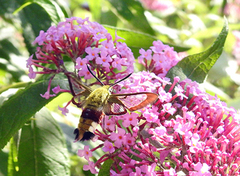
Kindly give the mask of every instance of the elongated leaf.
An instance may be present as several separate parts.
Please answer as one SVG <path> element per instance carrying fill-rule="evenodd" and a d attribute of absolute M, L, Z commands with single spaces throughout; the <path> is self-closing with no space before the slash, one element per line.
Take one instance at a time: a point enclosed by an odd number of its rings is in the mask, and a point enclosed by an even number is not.
<path fill-rule="evenodd" d="M 0 57 L 5 59 L 9 61 L 10 59 L 9 53 L 14 53 L 12 54 L 20 55 L 20 53 L 18 49 L 11 43 L 10 39 L 3 39 L 5 40 L 1 40 L 0 43 Z"/>
<path fill-rule="evenodd" d="M 44 94 L 46 92 L 48 85 L 48 80 L 44 80 L 29 85 L 23 90 L 19 90 L 15 95 L 11 97 L 6 101 L 3 104 L 0 108 L 0 148 L 3 148 L 12 136 L 23 126 L 25 122 L 44 106 L 46 104 L 53 99 L 51 98 L 47 100 L 41 97 L 40 94 Z M 58 84 L 62 88 L 63 88 L 67 85 L 67 81 L 57 79 L 52 81 L 52 87 L 56 87 Z"/>
<path fill-rule="evenodd" d="M 98 176 L 109 176 L 110 174 L 110 169 L 112 165 L 113 161 L 114 160 L 109 159 L 105 161 L 100 170 Z"/>
<path fill-rule="evenodd" d="M 15 14 L 16 13 L 24 8 L 26 8 L 28 5 L 35 4 L 33 3 L 37 4 L 43 8 L 53 22 L 56 24 L 61 21 L 64 20 L 65 16 L 62 10 L 58 4 L 55 1 L 51 0 L 30 0 L 26 1 L 19 1 L 20 8 L 19 6 L 19 8 L 15 10 Z"/>
<path fill-rule="evenodd" d="M 13 138 L 11 138 L 10 143 L 10 148 L 8 160 L 8 176 L 11 176 L 16 175 L 16 169 L 18 165 L 17 156 L 17 145 Z"/>
<path fill-rule="evenodd" d="M 194 81 L 196 81 L 200 83 L 203 82 L 207 74 L 212 67 L 220 56 L 223 50 L 224 45 L 228 32 L 228 24 L 226 19 L 225 18 L 225 23 L 223 27 L 221 32 L 211 47 L 205 51 L 197 54 L 187 56 L 182 60 L 175 66 L 171 68 L 166 76 L 172 79 L 176 76 L 179 76 L 181 80 L 188 78 Z"/>
<path fill-rule="evenodd" d="M 53 176 L 57 175 L 58 176 L 66 176 L 70 175 L 69 166 L 69 159 L 64 137 L 61 129 L 59 125 L 53 118 L 49 112 L 45 109 L 43 109 L 36 114 L 32 120 L 22 128 L 21 135 L 18 152 L 18 166 L 19 170 L 16 175 L 32 176 L 35 175 Z"/>
<path fill-rule="evenodd" d="M 117 32 L 117 35 L 125 39 L 122 42 L 126 43 L 128 47 L 130 47 L 136 58 L 137 57 L 139 56 L 139 50 L 142 48 L 146 50 L 149 49 L 150 46 L 153 46 L 153 41 L 157 41 L 158 39 L 155 37 L 145 33 L 140 32 L 132 31 L 125 29 L 118 28 L 110 26 L 104 25 L 104 26 L 112 36 L 115 36 L 115 32 Z M 166 43 L 164 43 L 172 47 L 174 47 L 174 50 L 178 52 L 186 51 L 187 50 L 191 48 L 187 47 L 186 47 L 174 45 Z"/>
<path fill-rule="evenodd" d="M 6 176 L 7 175 L 8 163 L 8 153 L 3 151 L 0 151 L 0 176 Z"/>
<path fill-rule="evenodd" d="M 94 20 L 95 18 L 95 21 L 99 21 L 100 19 L 101 12 L 101 8 L 102 0 L 96 0 L 92 1 L 89 1 L 89 7 L 93 17 Z"/>
<path fill-rule="evenodd" d="M 65 14 L 60 7 L 55 1 L 51 0 L 34 0 L 33 2 L 41 6 L 48 14 L 52 21 L 56 24 L 60 22 L 61 21 L 65 20 Z"/>
<path fill-rule="evenodd" d="M 117 15 L 120 16 L 129 22 L 132 26 L 141 31 L 149 34 L 154 35 L 155 32 L 154 31 L 148 22 L 144 14 L 144 9 L 141 4 L 140 2 L 133 0 L 120 0 L 122 1 L 116 0 L 109 0 L 112 6 L 111 8 L 116 10 L 115 11 L 119 14 Z"/>
<path fill-rule="evenodd" d="M 53 21 L 56 24 L 64 19 L 64 14 L 61 9 L 56 3 L 55 1 L 49 0 L 37 0 L 35 1 L 30 1 L 19 3 L 20 7 L 16 10 L 16 12 L 20 11 L 19 14 L 23 31 L 23 36 L 29 53 L 34 53 L 35 49 L 31 44 L 39 34 L 40 31 L 42 30 L 46 31 L 51 25 Z"/>
<path fill-rule="evenodd" d="M 23 31 L 24 42 L 25 42 L 27 48 L 29 53 L 33 53 L 37 50 L 34 49 L 36 48 L 32 46 L 32 43 L 39 34 L 40 31 L 42 30 L 46 31 L 51 25 L 52 20 L 50 18 L 44 9 L 40 6 L 36 4 L 31 4 L 23 9 L 19 14 Z M 39 12 L 37 13 L 34 12 Z"/>
<path fill-rule="evenodd" d="M 1 16 L 8 15 L 12 14 L 14 10 L 18 7 L 18 1 L 20 0 L 0 0 L 0 14 Z"/>

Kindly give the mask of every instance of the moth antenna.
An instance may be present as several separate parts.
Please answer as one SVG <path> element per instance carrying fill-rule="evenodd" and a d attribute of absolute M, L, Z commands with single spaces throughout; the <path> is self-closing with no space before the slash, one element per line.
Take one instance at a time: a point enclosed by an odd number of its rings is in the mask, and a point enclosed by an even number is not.
<path fill-rule="evenodd" d="M 103 85 L 104 85 L 99 78 L 96 77 L 96 75 L 94 75 L 92 71 L 90 69 L 89 64 L 87 64 L 88 71 L 93 75 L 91 76 L 94 76 L 97 80 L 99 82 Z"/>
<path fill-rule="evenodd" d="M 121 82 L 128 78 L 133 74 L 131 72 L 130 74 L 118 81 L 109 87 L 112 87 L 119 83 L 120 82 Z"/>

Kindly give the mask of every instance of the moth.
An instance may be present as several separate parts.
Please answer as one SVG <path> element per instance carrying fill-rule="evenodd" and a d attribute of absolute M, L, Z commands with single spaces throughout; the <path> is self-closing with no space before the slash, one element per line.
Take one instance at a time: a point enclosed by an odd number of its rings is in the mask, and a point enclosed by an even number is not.
<path fill-rule="evenodd" d="M 149 92 L 143 92 L 120 94 L 112 94 L 112 87 L 131 76 L 131 74 L 128 75 L 114 84 L 112 85 L 105 85 L 93 74 L 88 65 L 87 66 L 89 71 L 99 82 L 102 86 L 94 90 L 78 81 L 78 80 L 68 76 L 69 86 L 70 84 L 70 89 L 73 95 L 72 103 L 83 109 L 81 116 L 79 120 L 78 127 L 74 130 L 75 138 L 75 142 L 81 140 L 79 141 L 89 140 L 94 137 L 94 131 L 96 127 L 100 122 L 104 115 L 122 115 L 127 113 L 127 110 L 131 111 L 135 111 L 155 102 L 159 96 L 157 94 Z M 73 88 L 72 81 L 76 86 L 82 90 L 80 93 L 76 94 Z"/>

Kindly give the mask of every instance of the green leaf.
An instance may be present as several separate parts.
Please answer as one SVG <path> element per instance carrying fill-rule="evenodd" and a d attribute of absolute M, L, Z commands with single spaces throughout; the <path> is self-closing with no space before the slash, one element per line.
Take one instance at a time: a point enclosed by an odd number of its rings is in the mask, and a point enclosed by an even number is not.
<path fill-rule="evenodd" d="M 22 30 L 23 33 L 24 41 L 28 50 L 29 53 L 33 53 L 37 50 L 34 49 L 36 48 L 32 46 L 32 43 L 39 34 L 39 33 L 41 30 L 46 31 L 51 25 L 52 20 L 50 18 L 46 12 L 43 8 L 36 4 L 31 4 L 23 9 L 19 14 L 23 31 Z"/>
<path fill-rule="evenodd" d="M 103 165 L 102 165 L 100 170 L 98 174 L 98 176 L 109 176 L 110 174 L 110 169 L 113 163 L 113 160 L 111 159 L 109 159 L 105 161 Z"/>
<path fill-rule="evenodd" d="M 99 21 L 100 20 L 101 12 L 102 4 L 102 0 L 90 0 L 89 3 L 89 7 L 92 14 L 93 18 L 95 21 Z"/>
<path fill-rule="evenodd" d="M 16 13 L 20 11 L 24 8 L 32 4 L 37 4 L 43 8 L 53 22 L 56 24 L 59 22 L 64 20 L 65 16 L 62 10 L 58 4 L 54 1 L 50 0 L 29 0 L 27 1 L 20 1 L 23 3 L 19 3 L 20 7 L 17 9 L 16 9 L 14 13 Z"/>
<path fill-rule="evenodd" d="M 11 176 L 16 175 L 16 169 L 18 168 L 17 153 L 17 142 L 13 139 L 15 138 L 11 138 L 10 143 L 10 147 L 8 161 L 8 176 Z"/>
<path fill-rule="evenodd" d="M 3 151 L 0 151 L 0 176 L 6 176 L 8 171 L 7 172 L 8 166 L 8 153 Z"/>
<path fill-rule="evenodd" d="M 20 0 L 0 0 L 0 15 L 3 16 L 12 14 L 15 9 L 16 9 L 18 5 L 18 1 Z"/>
<path fill-rule="evenodd" d="M 9 39 L 4 39 L 0 41 L 0 57 L 5 59 L 9 61 L 10 59 L 9 53 L 14 53 L 12 54 L 20 55 L 20 52 L 19 51 L 13 44 Z"/>
<path fill-rule="evenodd" d="M 59 125 L 53 118 L 47 109 L 43 109 L 35 115 L 33 119 L 22 128 L 20 141 L 18 151 L 18 166 L 19 170 L 16 175 L 32 176 L 35 175 L 54 176 L 52 175 L 65 176 L 70 175 L 68 154 L 66 146 L 64 137 L 61 129 Z"/>
<path fill-rule="evenodd" d="M 114 13 L 116 11 L 117 14 L 129 22 L 134 28 L 146 33 L 153 35 L 156 33 L 154 31 L 147 20 L 145 15 L 144 14 L 144 9 L 141 4 L 140 2 L 133 0 L 120 0 L 122 1 L 116 0 L 109 0 L 112 6 L 111 9 L 114 9 Z"/>
<path fill-rule="evenodd" d="M 35 51 L 35 47 L 33 47 L 31 43 L 32 43 L 39 34 L 40 30 L 46 31 L 51 25 L 53 21 L 56 24 L 61 21 L 64 20 L 64 14 L 60 7 L 59 7 L 55 1 L 49 0 L 33 0 L 35 1 L 30 1 L 24 2 L 26 1 L 17 2 L 20 6 L 15 12 L 15 13 L 19 12 L 19 16 L 20 18 L 23 31 L 23 36 L 29 53 L 34 53 Z"/>
<path fill-rule="evenodd" d="M 155 37 L 145 33 L 140 32 L 132 31 L 125 29 L 118 28 L 110 26 L 104 25 L 104 26 L 113 37 L 115 36 L 115 32 L 117 32 L 117 35 L 125 39 L 126 40 L 122 40 L 122 42 L 126 43 L 128 47 L 130 47 L 136 58 L 139 56 L 139 49 L 143 48 L 143 49 L 147 50 L 151 46 L 153 46 L 153 41 L 157 41 L 159 39 Z M 187 50 L 191 48 L 187 47 L 186 47 L 174 45 L 166 43 L 164 43 L 172 47 L 174 47 L 174 50 L 178 52 L 186 51 Z"/>
<path fill-rule="evenodd" d="M 44 80 L 31 84 L 24 89 L 20 90 L 6 101 L 3 104 L 0 108 L 0 148 L 3 148 L 9 140 L 24 124 L 27 120 L 31 117 L 45 105 L 53 99 L 54 98 L 51 98 L 47 100 L 41 97 L 40 94 L 44 94 L 46 92 L 48 85 L 48 80 Z M 58 84 L 62 88 L 63 88 L 67 85 L 67 81 L 65 80 L 60 79 L 56 79 L 52 81 L 52 87 L 56 87 Z"/>
<path fill-rule="evenodd" d="M 14 61 L 17 61 L 13 58 L 18 57 L 14 55 L 18 55 L 19 57 L 20 53 L 19 50 L 12 44 L 17 42 L 13 39 L 10 39 L 10 37 L 8 38 L 6 38 L 0 41 L 0 59 L 1 57 L 0 66 L 0 70 L 7 72 L 9 74 L 11 74 L 11 76 L 8 82 L 11 82 L 12 80 L 15 82 L 16 82 L 20 81 L 20 77 L 25 73 Z M 3 31 L 5 30 L 0 30 L 0 38 L 5 37 L 6 37 L 6 32 Z M 11 35 L 12 37 L 12 33 L 9 32 L 7 35 Z M 13 28 L 9 28 L 11 29 Z M 8 30 L 10 31 L 12 30 Z"/>
<path fill-rule="evenodd" d="M 226 19 L 225 18 L 225 22 L 221 32 L 217 38 L 214 43 L 210 48 L 203 52 L 192 55 L 190 55 L 186 57 L 182 60 L 175 66 L 171 68 L 166 76 L 172 79 L 176 76 L 179 76 L 181 81 L 187 78 L 188 78 L 194 81 L 201 83 L 203 82 L 209 71 L 215 63 L 222 53 L 224 45 L 228 32 L 228 24 Z"/>

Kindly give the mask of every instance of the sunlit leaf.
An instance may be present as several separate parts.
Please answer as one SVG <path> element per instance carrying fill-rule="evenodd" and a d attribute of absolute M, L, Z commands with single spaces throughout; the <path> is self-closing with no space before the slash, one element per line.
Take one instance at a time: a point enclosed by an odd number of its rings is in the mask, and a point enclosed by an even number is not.
<path fill-rule="evenodd" d="M 127 44 L 127 46 L 131 48 L 132 52 L 133 52 L 135 57 L 139 56 L 139 50 L 142 48 L 146 50 L 149 49 L 150 46 L 153 46 L 153 41 L 157 41 L 158 39 L 155 37 L 145 33 L 133 31 L 125 29 L 118 28 L 110 26 L 104 25 L 104 26 L 113 37 L 115 37 L 115 32 L 117 32 L 117 35 L 121 37 L 126 40 L 118 40 Z M 189 47 L 179 46 L 166 43 L 164 43 L 174 48 L 175 51 L 180 52 L 185 51 L 189 49 Z"/>
<path fill-rule="evenodd" d="M 7 172 L 8 166 L 8 153 L 4 151 L 0 151 L 0 176 L 4 176 L 7 175 L 7 174 L 8 170 Z"/>
<path fill-rule="evenodd" d="M 212 46 L 210 48 L 203 52 L 192 55 L 190 55 L 186 57 L 182 60 L 175 66 L 170 69 L 166 77 L 172 78 L 172 80 L 175 76 L 179 76 L 181 80 L 188 78 L 194 81 L 196 81 L 200 83 L 203 82 L 209 71 L 215 63 L 222 53 L 224 45 L 228 32 L 228 26 L 227 21 L 225 18 L 225 23 L 220 34 L 219 35 Z"/>
<path fill-rule="evenodd" d="M 112 165 L 113 161 L 114 160 L 109 159 L 105 161 L 101 167 L 100 172 L 99 170 L 98 176 L 109 176 L 110 174 L 110 169 Z"/>
<path fill-rule="evenodd" d="M 147 20 L 144 14 L 144 9 L 141 4 L 140 2 L 133 0 L 123 0 L 119 1 L 113 0 L 109 0 L 112 6 L 112 10 L 113 9 L 117 12 L 118 16 L 120 16 L 129 22 L 134 28 L 146 33 L 153 35 L 154 35 L 155 32 L 154 31 Z"/>
<path fill-rule="evenodd" d="M 48 84 L 48 80 L 44 80 L 31 84 L 24 89 L 20 90 L 6 101 L 3 104 L 0 108 L 0 148 L 3 148 L 12 136 L 23 126 L 25 122 L 50 101 L 53 99 L 51 98 L 47 100 L 41 97 L 40 94 L 44 94 L 46 92 Z M 67 85 L 67 81 L 61 80 L 53 80 L 51 86 L 55 87 L 58 85 L 63 88 Z"/>
<path fill-rule="evenodd" d="M 9 157 L 8 158 L 8 175 L 11 176 L 16 175 L 16 171 L 18 166 L 17 155 L 17 142 L 12 138 L 10 141 Z"/>
<path fill-rule="evenodd" d="M 21 3 L 19 8 L 14 13 L 18 12 L 18 14 L 21 20 L 21 25 L 22 25 L 24 41 L 25 41 L 29 53 L 34 53 L 35 49 L 36 48 L 32 46 L 32 43 L 39 34 L 41 30 L 45 31 L 51 26 L 53 21 L 56 25 L 59 22 L 64 20 L 64 14 L 61 8 L 57 5 L 55 1 L 49 0 L 40 0 L 36 1 L 29 1 L 25 2 L 25 1 Z"/>
<path fill-rule="evenodd" d="M 65 176 L 70 175 L 69 166 L 69 159 L 64 137 L 61 129 L 59 125 L 53 118 L 49 112 L 45 109 L 43 109 L 35 115 L 33 119 L 22 128 L 21 132 L 21 136 L 18 151 L 18 166 L 19 170 L 16 175 L 32 176 L 33 175 L 60 175 Z"/>

